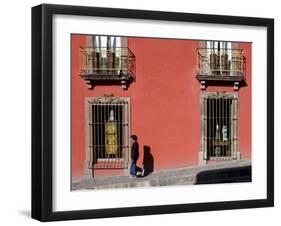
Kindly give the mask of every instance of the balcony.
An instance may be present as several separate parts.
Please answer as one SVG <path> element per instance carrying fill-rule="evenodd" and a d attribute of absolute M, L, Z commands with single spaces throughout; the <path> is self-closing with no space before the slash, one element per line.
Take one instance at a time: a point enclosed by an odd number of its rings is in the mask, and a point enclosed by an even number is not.
<path fill-rule="evenodd" d="M 135 57 L 129 48 L 122 48 L 124 47 L 116 48 L 102 48 L 84 47 L 80 47 L 81 60 L 80 75 L 86 82 L 90 90 L 96 85 L 105 85 L 120 84 L 123 89 L 127 89 L 131 82 L 135 81 Z"/>
<path fill-rule="evenodd" d="M 217 85 L 220 84 L 222 85 L 233 84 L 235 90 L 238 90 L 241 85 L 245 83 L 245 62 L 243 53 L 243 49 L 222 49 L 222 50 L 203 48 L 197 48 L 198 58 L 198 67 L 197 78 L 201 84 L 201 89 L 206 89 L 206 83 L 212 84 L 212 83 Z"/>

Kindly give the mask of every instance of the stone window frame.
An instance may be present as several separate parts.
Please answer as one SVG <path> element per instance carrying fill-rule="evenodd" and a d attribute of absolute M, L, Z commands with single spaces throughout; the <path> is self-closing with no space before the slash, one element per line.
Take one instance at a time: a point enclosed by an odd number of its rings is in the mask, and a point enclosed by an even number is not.
<path fill-rule="evenodd" d="M 93 151 L 91 147 L 89 145 L 91 141 L 90 125 L 89 125 L 91 112 L 90 107 L 94 100 L 99 99 L 104 101 L 105 102 L 110 101 L 111 97 L 119 100 L 123 100 L 127 101 L 127 111 L 125 111 L 125 116 L 123 117 L 127 118 L 128 124 L 127 131 L 124 131 L 125 135 L 124 134 L 125 139 L 127 139 L 128 146 L 128 150 L 123 159 L 125 166 L 123 167 L 124 173 L 125 174 L 127 174 L 129 162 L 130 154 L 129 149 L 130 151 L 130 144 L 129 139 L 131 128 L 131 108 L 130 97 L 112 97 L 101 96 L 97 97 L 87 97 L 86 96 L 84 105 L 85 109 L 85 150 L 84 171 L 84 176 L 87 177 L 92 177 L 94 168 L 92 165 L 93 163 Z"/>
<path fill-rule="evenodd" d="M 231 150 L 232 156 L 231 154 L 231 160 L 240 160 L 241 159 L 241 155 L 239 149 L 239 138 L 238 134 L 239 126 L 239 97 L 238 93 L 215 92 L 203 92 L 200 96 L 200 142 L 199 161 L 199 165 L 205 165 L 209 161 L 207 158 L 207 124 L 206 126 L 207 120 L 207 116 L 206 118 L 207 112 L 207 98 L 220 95 L 222 96 L 226 96 L 229 98 L 233 99 L 233 107 L 231 111 L 232 111 L 232 124 L 231 128 L 232 132 L 232 139 Z M 220 157 L 216 160 L 230 160 L 229 158 L 226 158 Z"/>

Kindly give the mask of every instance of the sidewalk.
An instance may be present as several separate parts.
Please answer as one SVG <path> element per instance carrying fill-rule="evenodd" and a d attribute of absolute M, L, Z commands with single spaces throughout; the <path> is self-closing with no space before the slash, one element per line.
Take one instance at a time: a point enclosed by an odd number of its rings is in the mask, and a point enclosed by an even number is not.
<path fill-rule="evenodd" d="M 102 177 L 98 178 L 85 178 L 77 182 L 72 182 L 72 190 L 99 189 L 118 188 L 141 187 L 159 186 L 178 185 L 204 184 L 213 183 L 221 183 L 245 181 L 251 181 L 251 161 L 247 160 L 240 160 L 238 161 L 228 161 L 220 163 L 213 163 L 203 166 L 199 166 L 183 168 L 154 172 L 144 177 L 131 178 L 128 176 Z"/>

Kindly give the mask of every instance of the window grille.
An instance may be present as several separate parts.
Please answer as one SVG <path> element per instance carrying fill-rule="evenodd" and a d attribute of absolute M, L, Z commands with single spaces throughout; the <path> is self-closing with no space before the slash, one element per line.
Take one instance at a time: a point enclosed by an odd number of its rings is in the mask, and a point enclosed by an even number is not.
<path fill-rule="evenodd" d="M 128 101 L 125 99 L 117 98 L 111 97 L 113 98 L 96 98 L 89 101 L 89 127 L 88 125 L 89 133 L 89 143 L 90 155 L 91 155 L 89 164 L 90 168 L 127 168 L 128 164 L 129 142 L 129 114 Z"/>
<path fill-rule="evenodd" d="M 204 157 L 205 160 L 228 160 L 237 158 L 238 144 L 238 120 L 237 113 L 238 101 L 236 95 L 226 94 L 216 94 L 210 95 L 203 96 L 202 108 L 202 112 L 201 130 L 202 130 L 201 134 Z"/>

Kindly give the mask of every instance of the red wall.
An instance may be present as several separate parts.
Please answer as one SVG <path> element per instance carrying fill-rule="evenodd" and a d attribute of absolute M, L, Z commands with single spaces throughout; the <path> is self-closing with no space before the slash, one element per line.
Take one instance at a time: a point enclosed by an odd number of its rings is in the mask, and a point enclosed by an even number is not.
<path fill-rule="evenodd" d="M 146 145 L 151 148 L 151 153 L 154 159 L 154 170 L 183 167 L 198 164 L 198 152 L 200 148 L 200 84 L 195 77 L 197 68 L 197 56 L 196 49 L 199 43 L 198 41 L 143 38 L 128 38 L 128 45 L 136 57 L 136 82 L 132 83 L 128 90 L 124 90 L 119 86 L 96 86 L 93 91 L 88 89 L 84 80 L 79 77 L 79 47 L 85 45 L 86 39 L 78 35 L 72 35 L 72 81 L 72 174 L 75 178 L 83 176 L 84 170 L 85 148 L 85 124 L 84 97 L 95 97 L 102 96 L 106 93 L 112 93 L 116 96 L 123 97 L 130 97 L 131 109 L 131 134 L 137 134 L 139 139 L 141 157 L 137 165 L 141 165 L 143 146 Z M 251 86 L 239 89 L 240 101 L 240 126 L 240 149 L 242 153 L 242 157 L 250 157 L 251 144 L 250 140 L 251 136 Z M 96 171 L 94 175 L 109 174 L 123 174 L 121 170 L 105 170 L 101 171 Z M 240 46 L 245 49 L 245 55 L 248 61 L 251 62 L 251 53 L 250 44 L 244 44 Z M 206 91 L 211 91 L 219 89 L 234 92 L 232 87 L 224 88 L 208 87 Z M 250 84 L 251 67 L 247 67 L 247 80 Z"/>
<path fill-rule="evenodd" d="M 251 96 L 252 90 L 252 53 L 251 44 L 249 43 L 240 43 L 238 48 L 242 48 L 244 51 L 244 55 L 246 62 L 246 69 L 245 73 L 247 86 L 239 90 L 239 129 L 238 133 L 239 137 L 239 146 L 241 154 L 241 157 L 245 159 L 249 159 L 251 158 L 252 142 L 252 129 L 251 131 L 252 125 L 252 116 L 251 118 L 252 110 L 252 94 Z"/>
<path fill-rule="evenodd" d="M 72 78 L 71 84 L 72 94 L 71 98 L 72 98 L 71 102 L 72 106 L 71 113 L 72 119 L 71 123 L 72 129 L 71 133 L 72 135 L 72 143 L 71 147 L 72 155 L 72 176 L 79 177 L 83 175 L 84 164 L 85 154 L 85 130 L 84 106 L 83 101 L 84 97 L 87 93 L 87 89 L 84 83 L 84 86 L 79 75 L 80 61 L 80 46 L 85 46 L 86 40 L 85 36 L 72 35 L 72 40 L 71 44 L 72 52 L 72 75 L 71 80 Z"/>

